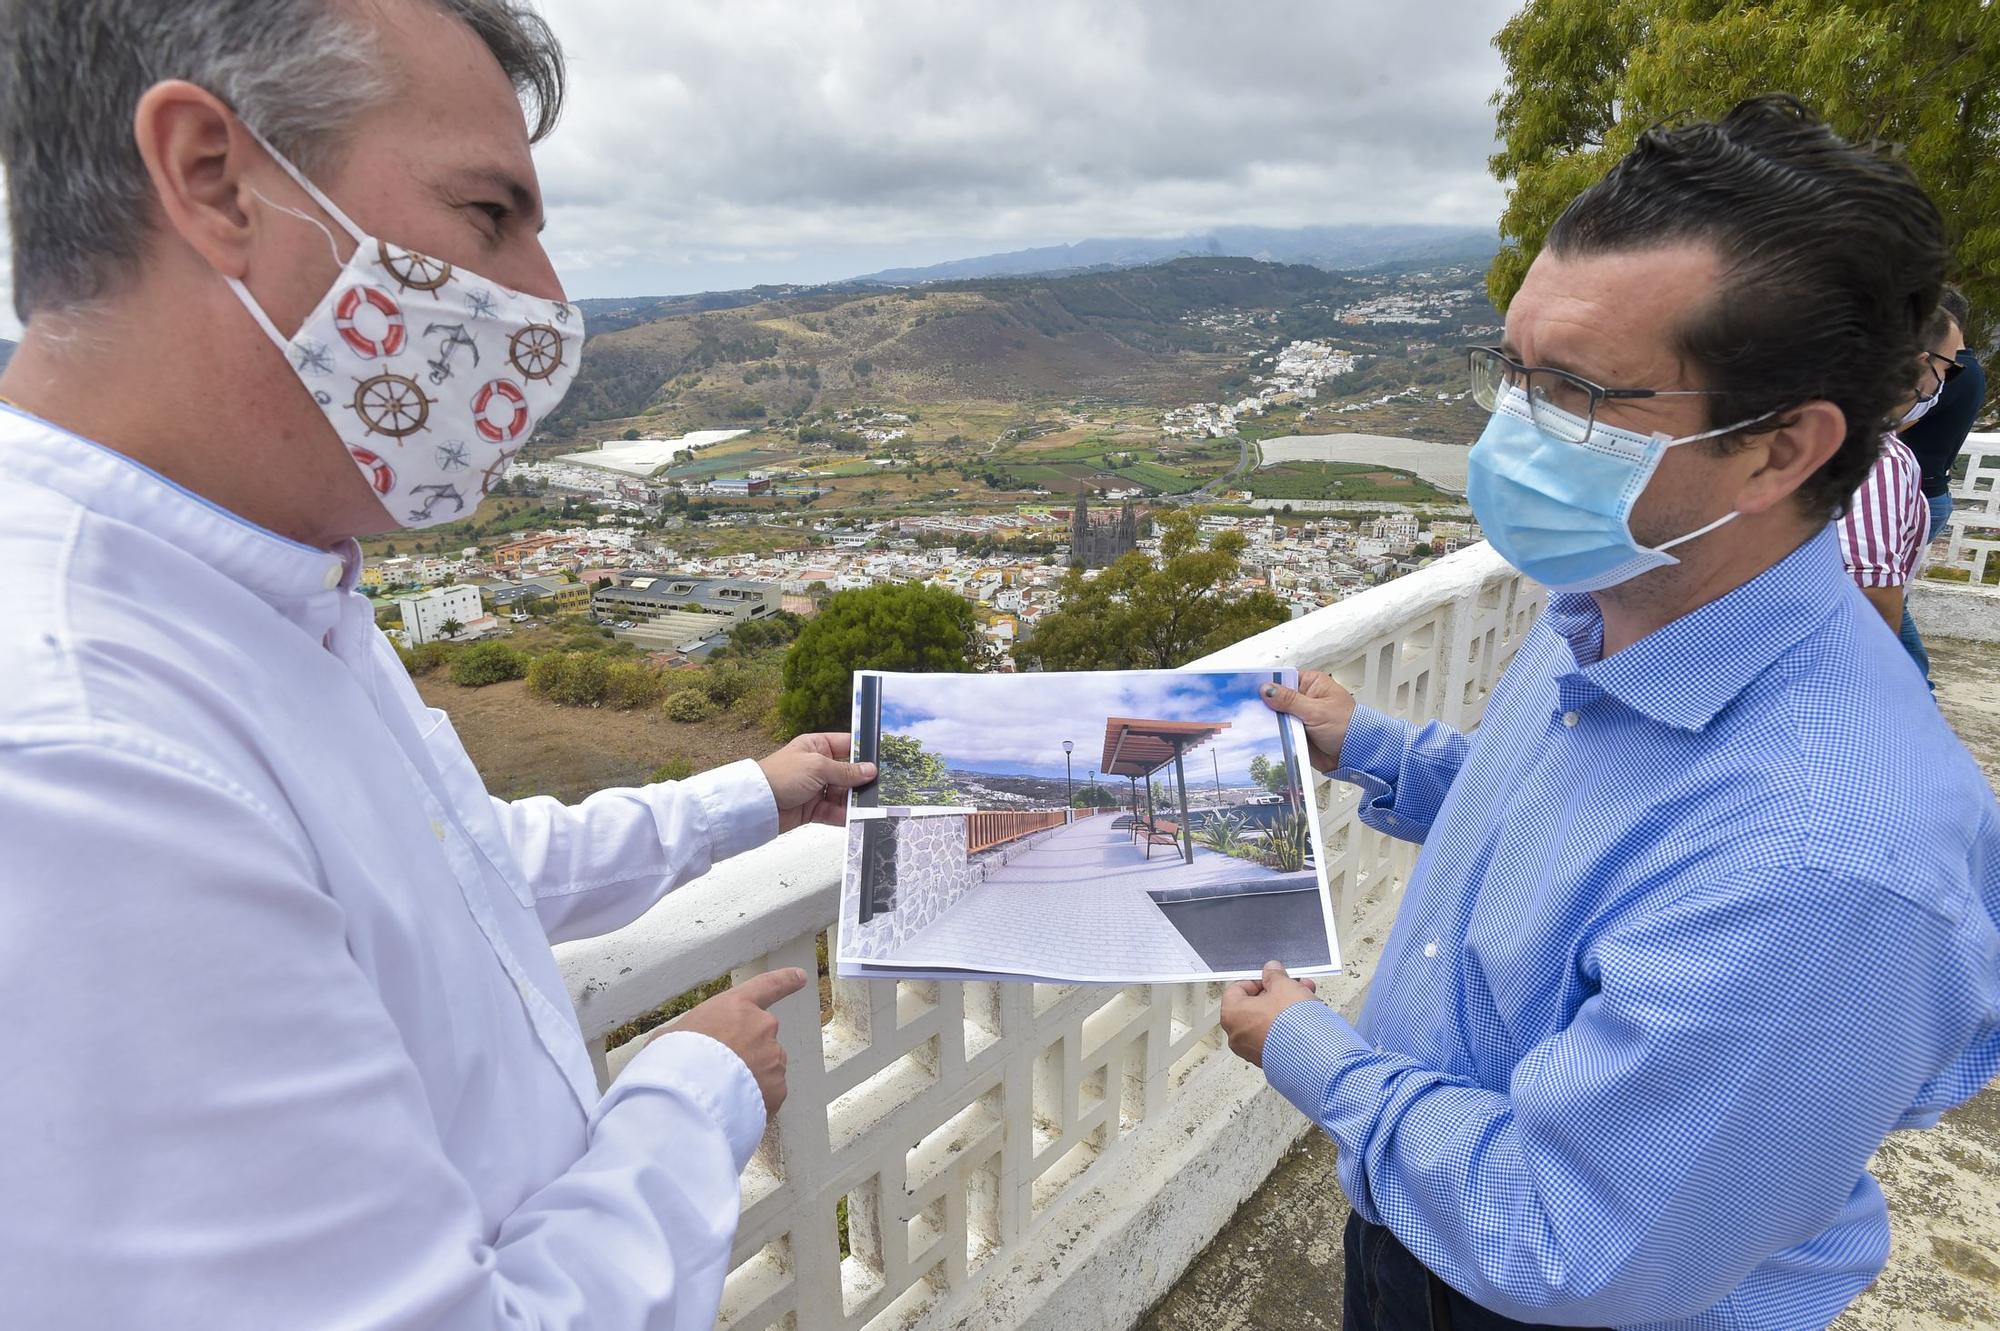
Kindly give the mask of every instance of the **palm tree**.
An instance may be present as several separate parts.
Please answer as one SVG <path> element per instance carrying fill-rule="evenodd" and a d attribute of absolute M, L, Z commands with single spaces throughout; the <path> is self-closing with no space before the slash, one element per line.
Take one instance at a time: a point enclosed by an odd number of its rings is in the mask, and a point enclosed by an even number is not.
<path fill-rule="evenodd" d="M 439 626 L 439 632 L 441 637 L 448 640 L 454 638 L 466 626 L 456 618 L 448 618 Z"/>

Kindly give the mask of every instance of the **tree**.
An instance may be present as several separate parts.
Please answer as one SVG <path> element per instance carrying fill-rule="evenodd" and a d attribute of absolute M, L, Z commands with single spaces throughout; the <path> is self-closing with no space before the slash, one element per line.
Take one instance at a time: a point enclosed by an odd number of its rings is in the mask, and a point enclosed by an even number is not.
<path fill-rule="evenodd" d="M 921 742 L 910 736 L 883 734 L 879 745 L 880 783 L 880 802 L 888 805 L 955 804 L 962 802 L 950 779 L 941 756 L 925 750 Z"/>
<path fill-rule="evenodd" d="M 864 669 L 945 672 L 971 672 L 978 655 L 977 627 L 970 602 L 940 587 L 911 583 L 879 586 L 837 592 L 828 599 L 822 612 L 805 626 L 784 659 L 780 713 L 781 727 L 790 735 L 816 730 L 846 730 L 850 720 L 853 670 Z"/>
<path fill-rule="evenodd" d="M 448 618 L 439 625 L 439 635 L 448 640 L 455 638 L 465 627 L 463 623 L 455 618 Z"/>
<path fill-rule="evenodd" d="M 1286 794 L 1290 788 L 1290 779 L 1284 764 L 1272 762 L 1263 755 L 1256 755 L 1251 759 L 1248 769 L 1249 774 L 1255 783 L 1274 794 Z"/>
<path fill-rule="evenodd" d="M 1916 6 L 1901 0 L 1773 0 L 1753 5 L 1734 0 L 1531 0 L 1494 38 L 1506 68 L 1505 85 L 1495 99 L 1502 149 L 1489 160 L 1494 176 L 1513 185 L 1501 222 L 1503 246 L 1488 275 L 1489 294 L 1501 309 L 1511 299 L 1559 211 L 1621 158 L 1651 124 L 1680 116 L 1716 117 L 1746 97 L 1769 91 L 1791 92 L 1848 139 L 1894 141 L 1943 213 L 1956 245 L 1956 280 L 1974 307 L 1967 341 L 1984 347 L 2000 320 L 2000 177 L 1990 167 L 2000 129 L 2000 28 L 1979 0 L 1940 0 Z"/>
<path fill-rule="evenodd" d="M 1129 553 L 1091 580 L 1072 569 L 1061 586 L 1058 604 L 1014 650 L 1016 661 L 1031 668 L 1050 670 L 1161 668 L 1177 666 L 1286 621 L 1290 615 L 1284 605 L 1268 592 L 1234 593 L 1245 542 L 1238 532 L 1224 532 L 1204 549 L 1194 514 L 1177 510 L 1160 518 L 1161 562 L 1156 566 L 1142 551 Z"/>

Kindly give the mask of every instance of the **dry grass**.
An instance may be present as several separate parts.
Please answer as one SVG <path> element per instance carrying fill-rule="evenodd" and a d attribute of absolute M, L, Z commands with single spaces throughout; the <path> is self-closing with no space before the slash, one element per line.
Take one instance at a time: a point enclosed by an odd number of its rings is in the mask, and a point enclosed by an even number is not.
<path fill-rule="evenodd" d="M 643 784 L 650 773 L 671 759 L 685 759 L 698 772 L 740 759 L 763 757 L 777 745 L 761 725 L 730 712 L 693 725 L 673 722 L 655 709 L 625 711 L 557 706 L 529 694 L 522 680 L 476 689 L 461 688 L 436 674 L 416 681 L 427 703 L 446 711 L 492 795 L 508 799 L 547 794 L 571 803 L 603 788 Z"/>

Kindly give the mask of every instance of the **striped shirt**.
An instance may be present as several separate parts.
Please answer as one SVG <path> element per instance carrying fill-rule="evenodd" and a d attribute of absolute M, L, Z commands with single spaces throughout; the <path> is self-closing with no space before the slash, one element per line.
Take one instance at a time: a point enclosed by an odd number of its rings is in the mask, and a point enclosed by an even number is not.
<path fill-rule="evenodd" d="M 1836 521 L 1844 563 L 1851 577 L 1863 588 L 1906 586 L 1916 575 L 1929 535 L 1929 509 L 1922 491 L 1921 468 L 1912 450 L 1895 434 L 1884 435 L 1881 454 L 1851 499 L 1846 512 Z"/>
<path fill-rule="evenodd" d="M 1884 1267 L 1890 1236 L 1885 1201 L 1866 1164 L 1891 1129 L 1926 1126 L 2000 1071 L 2000 811 L 1981 773 L 1916 681 L 1914 665 L 1843 574 L 1833 533 L 1824 530 L 1763 575 L 1604 658 L 1601 618 L 1590 595 L 1555 595 L 1498 684 L 1475 734 L 1356 710 L 1333 776 L 1360 786 L 1363 822 L 1423 846 L 1356 1030 L 1321 1003 L 1296 1003 L 1272 1024 L 1263 1056 L 1269 1082 L 1337 1141 L 1340 1181 L 1362 1219 L 1387 1226 L 1430 1269 L 1483 1307 L 1525 1322 L 1686 1331 L 1801 1331 L 1823 1327 Z"/>

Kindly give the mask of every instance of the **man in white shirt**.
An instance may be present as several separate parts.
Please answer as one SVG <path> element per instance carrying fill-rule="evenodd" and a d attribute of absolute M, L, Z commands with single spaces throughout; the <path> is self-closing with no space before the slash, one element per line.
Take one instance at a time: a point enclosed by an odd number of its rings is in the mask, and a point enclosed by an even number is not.
<path fill-rule="evenodd" d="M 773 1005 L 806 984 L 797 970 L 761 976 L 693 1010 L 638 1054 L 602 1096 L 548 943 L 616 929 L 712 863 L 806 820 L 839 821 L 845 789 L 873 775 L 827 735 L 681 783 L 602 792 L 578 805 L 490 799 L 444 713 L 425 707 L 357 594 L 357 536 L 449 518 L 561 396 L 582 336 L 537 237 L 541 208 L 529 151 L 561 99 L 561 56 L 540 20 L 510 0 L 22 0 L 0 34 L 0 155 L 8 169 L 17 307 L 28 329 L 0 387 L 0 559 L 9 586 L 0 631 L 0 1323 L 27 1328 L 701 1328 L 713 1322 L 737 1218 L 737 1177 L 785 1090 Z M 809 991 L 782 1005 L 793 1020 L 817 1020 Z M 445 308 L 463 310 L 458 335 L 428 332 Z"/>

